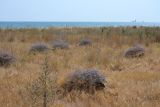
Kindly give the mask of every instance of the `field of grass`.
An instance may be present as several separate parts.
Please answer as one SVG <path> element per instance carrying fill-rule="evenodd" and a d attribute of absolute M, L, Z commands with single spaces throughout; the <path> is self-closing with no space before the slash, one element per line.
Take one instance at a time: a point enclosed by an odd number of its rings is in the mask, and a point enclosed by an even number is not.
<path fill-rule="evenodd" d="M 56 79 L 58 83 L 47 84 L 55 87 L 59 87 L 65 80 L 65 76 L 69 73 L 78 69 L 82 69 L 93 68 L 100 71 L 106 78 L 107 82 L 104 91 L 99 91 L 92 95 L 85 93 L 78 94 L 74 92 L 62 97 L 52 93 L 52 87 L 50 94 L 52 94 L 49 99 L 47 103 L 47 107 L 159 107 L 160 105 L 160 28 L 156 27 L 116 27 L 118 28 L 110 27 L 104 28 L 59 28 L 37 29 L 0 29 L 0 50 L 6 51 L 11 53 L 17 58 L 16 62 L 7 67 L 0 67 L 0 107 L 43 107 L 43 98 L 36 96 L 33 90 L 39 90 L 32 87 L 30 89 L 30 85 L 34 83 L 41 74 L 43 70 L 43 66 L 46 55 L 48 58 L 48 68 L 51 74 L 50 79 Z M 28 52 L 33 43 L 44 42 L 48 44 L 52 41 L 58 39 L 62 39 L 66 41 L 70 44 L 68 49 L 60 49 L 52 51 L 45 53 L 29 54 Z M 141 44 L 145 48 L 146 52 L 144 57 L 140 58 L 126 58 L 123 56 L 123 52 L 130 47 L 131 47 L 135 44 Z M 78 41 L 85 38 L 88 38 L 92 40 L 92 46 L 78 46 Z"/>

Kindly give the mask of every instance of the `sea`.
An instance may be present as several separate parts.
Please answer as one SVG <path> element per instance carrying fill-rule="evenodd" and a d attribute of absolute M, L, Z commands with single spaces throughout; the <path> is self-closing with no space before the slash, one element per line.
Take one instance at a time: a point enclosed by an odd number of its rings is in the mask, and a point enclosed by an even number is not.
<path fill-rule="evenodd" d="M 117 27 L 124 26 L 122 27 L 133 26 L 141 26 L 156 27 L 160 27 L 160 22 L 0 22 L 0 29 L 14 29 L 29 28 L 43 28 L 58 27 Z"/>

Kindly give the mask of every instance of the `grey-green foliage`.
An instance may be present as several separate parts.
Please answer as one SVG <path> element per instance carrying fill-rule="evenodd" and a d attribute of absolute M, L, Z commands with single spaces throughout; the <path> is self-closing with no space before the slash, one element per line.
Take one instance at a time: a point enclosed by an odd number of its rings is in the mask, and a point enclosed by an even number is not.
<path fill-rule="evenodd" d="M 56 85 L 57 87 L 57 80 L 56 75 L 57 77 L 56 73 L 52 74 L 51 70 L 49 69 L 48 58 L 46 57 L 43 65 L 42 72 L 41 72 L 39 77 L 28 87 L 28 91 L 30 92 L 30 97 L 32 100 L 32 104 L 36 106 L 43 105 L 43 107 L 47 107 L 48 103 L 50 102 L 54 102 L 55 97 L 57 88 Z"/>

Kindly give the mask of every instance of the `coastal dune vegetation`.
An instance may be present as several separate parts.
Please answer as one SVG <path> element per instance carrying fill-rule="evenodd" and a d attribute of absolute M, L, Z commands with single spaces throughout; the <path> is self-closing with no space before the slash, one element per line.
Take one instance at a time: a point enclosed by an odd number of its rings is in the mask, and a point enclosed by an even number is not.
<path fill-rule="evenodd" d="M 7 53 L 15 59 L 13 61 L 5 66 L 4 61 L 6 56 L 4 54 L 0 54 L 0 63 L 3 62 L 0 66 L 0 106 L 3 107 L 159 107 L 160 103 L 160 27 L 140 27 L 134 26 L 132 27 L 96 27 L 90 28 L 68 27 L 61 28 L 56 27 L 50 28 L 40 28 L 42 29 L 34 28 L 8 29 L 0 29 L 0 53 Z M 93 69 L 98 72 L 104 77 L 105 81 L 103 84 L 103 89 L 92 93 L 74 90 L 70 92 L 65 92 L 61 86 L 67 83 L 68 79 L 67 78 L 69 74 L 75 71 L 85 71 L 88 69 Z M 144 55 L 129 58 L 124 56 L 125 52 L 136 45 L 140 45 L 144 48 L 140 50 Z M 81 40 L 88 40 L 89 45 L 79 46 Z M 77 86 L 83 89 L 80 85 L 84 83 L 77 83 L 81 80 L 81 78 L 74 82 L 74 87 L 78 84 L 81 84 Z M 54 41 L 62 41 L 55 43 L 61 48 L 55 49 L 52 43 Z M 88 77 L 94 77 L 91 72 Z M 34 54 L 29 52 L 33 49 Z M 85 78 L 83 82 L 88 80 Z M 60 47 L 64 44 L 63 48 Z"/>

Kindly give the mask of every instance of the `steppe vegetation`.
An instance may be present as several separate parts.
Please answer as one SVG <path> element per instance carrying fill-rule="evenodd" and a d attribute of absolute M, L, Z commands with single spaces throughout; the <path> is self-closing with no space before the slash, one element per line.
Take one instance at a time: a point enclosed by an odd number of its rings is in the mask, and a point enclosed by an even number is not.
<path fill-rule="evenodd" d="M 66 28 L 27 29 L 0 29 L 0 102 L 0 106 L 3 107 L 159 107 L 160 105 L 160 27 L 112 27 L 90 28 Z M 74 90 L 65 94 L 62 87 L 66 84 L 68 75 L 73 72 L 79 70 L 85 70 L 87 69 L 93 69 L 99 71 L 105 80 L 103 90 L 96 91 L 93 93 L 88 93 L 84 91 L 80 92 Z M 124 56 L 125 52 L 136 44 L 141 45 L 145 51 L 143 51 L 143 55 L 129 58 Z M 62 40 L 66 42 L 58 42 L 58 46 L 64 45 L 68 49 L 55 49 L 51 41 Z M 92 44 L 90 45 L 79 46 L 80 41 L 86 39 Z M 31 50 L 36 51 L 36 54 L 30 54 Z M 78 84 L 74 83 L 74 86 Z"/>

